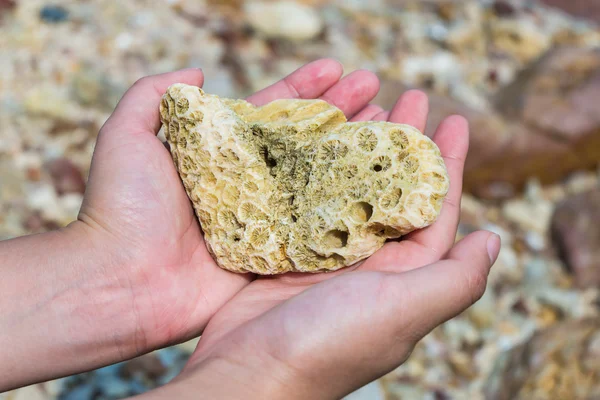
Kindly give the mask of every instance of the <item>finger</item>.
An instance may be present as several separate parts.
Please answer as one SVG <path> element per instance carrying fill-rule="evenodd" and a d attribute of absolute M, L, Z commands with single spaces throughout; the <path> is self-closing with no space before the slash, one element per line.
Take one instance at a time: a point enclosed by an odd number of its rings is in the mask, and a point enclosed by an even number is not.
<path fill-rule="evenodd" d="M 429 106 L 428 97 L 424 92 L 417 90 L 409 90 L 402 95 L 391 110 L 390 115 L 388 119 L 390 122 L 406 124 L 413 126 L 422 132 L 425 131 Z"/>
<path fill-rule="evenodd" d="M 445 119 L 438 128 L 434 136 L 434 140 L 439 147 L 447 169 L 450 181 L 450 188 L 444 201 L 440 215 L 434 224 L 422 230 L 416 231 L 406 236 L 405 240 L 416 242 L 430 250 L 431 258 L 429 263 L 439 259 L 453 246 L 460 217 L 460 204 L 462 191 L 463 171 L 469 145 L 469 129 L 467 120 L 460 116 L 452 116 Z"/>
<path fill-rule="evenodd" d="M 247 364 L 242 367 L 251 370 L 269 370 L 277 372 L 275 378 L 284 384 L 293 383 L 295 390 L 305 398 L 343 398 L 346 394 L 394 369 L 406 359 L 417 340 L 441 323 L 463 311 L 483 294 L 490 266 L 497 256 L 499 247 L 498 237 L 488 232 L 479 232 L 469 236 L 455 247 L 449 260 L 402 274 L 371 272 L 352 272 L 321 282 L 231 331 L 225 340 L 212 344 L 210 352 L 201 351 L 202 340 L 188 367 L 189 371 L 210 357 L 230 359 L 234 354 L 237 360 L 256 360 L 251 369 Z M 253 356 L 258 351 L 265 357 L 257 358 Z"/>
<path fill-rule="evenodd" d="M 204 78 L 202 71 L 196 68 L 192 68 L 141 78 L 130 87 L 121 99 L 101 131 L 117 134 L 124 132 L 130 133 L 149 132 L 157 134 L 161 125 L 159 113 L 159 107 L 161 99 L 169 86 L 175 83 L 185 83 L 191 85 L 202 86 Z"/>
<path fill-rule="evenodd" d="M 381 107 L 377 105 L 369 104 L 360 111 L 354 115 L 354 116 L 351 120 L 352 122 L 361 121 L 368 121 L 378 114 L 383 112 L 384 111 Z"/>
<path fill-rule="evenodd" d="M 309 99 L 316 98 L 320 96 L 331 87 L 338 82 L 343 73 L 343 67 L 339 62 L 332 59 L 321 59 L 303 66 L 278 82 L 258 92 L 247 98 L 249 102 L 259 106 L 263 105 L 277 99 L 291 99 L 296 98 Z"/>
<path fill-rule="evenodd" d="M 404 329 L 407 336 L 403 339 L 414 343 L 420 339 L 438 325 L 459 314 L 476 302 L 483 294 L 486 288 L 488 275 L 491 267 L 498 255 L 500 248 L 500 239 L 498 235 L 483 230 L 469 235 L 462 240 L 450 251 L 446 260 L 394 276 L 394 282 L 390 282 L 390 288 L 398 293 L 397 298 L 391 297 L 391 301 L 404 305 L 402 323 L 410 330 Z"/>
<path fill-rule="evenodd" d="M 348 119 L 351 119 L 354 115 L 365 107 L 377 94 L 379 90 L 379 80 L 376 75 L 369 71 L 363 70 L 357 70 L 342 79 L 322 95 L 320 98 L 326 101 L 342 110 Z"/>
<path fill-rule="evenodd" d="M 390 112 L 388 111 L 383 111 L 376 115 L 371 119 L 374 121 L 388 121 L 390 114 Z"/>

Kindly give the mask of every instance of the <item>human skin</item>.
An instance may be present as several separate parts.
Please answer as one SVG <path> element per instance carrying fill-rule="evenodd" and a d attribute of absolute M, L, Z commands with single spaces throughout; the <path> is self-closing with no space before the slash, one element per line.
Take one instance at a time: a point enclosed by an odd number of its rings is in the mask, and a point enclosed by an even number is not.
<path fill-rule="evenodd" d="M 202 86 L 202 71 L 191 69 L 140 79 L 126 94 L 99 133 L 83 204 L 77 221 L 61 230 L 0 242 L 0 349 L 0 391 L 100 367 L 201 335 L 201 341 L 181 376 L 171 383 L 145 395 L 166 398 L 198 398 L 198 393 L 215 398 L 338 398 L 403 363 L 418 340 L 437 325 L 463 311 L 483 294 L 488 271 L 499 251 L 499 237 L 488 232 L 475 232 L 453 247 L 458 221 L 463 166 L 468 146 L 468 125 L 462 117 L 450 117 L 439 126 L 434 138 L 446 162 L 452 185 L 438 222 L 397 242 L 390 242 L 363 263 L 335 273 L 311 275 L 287 274 L 270 278 L 236 274 L 218 268 L 203 244 L 202 233 L 168 152 L 156 137 L 160 125 L 157 106 L 168 85 L 178 82 Z M 378 79 L 368 71 L 356 71 L 342 78 L 342 68 L 336 61 L 325 59 L 307 65 L 247 100 L 259 105 L 278 98 L 322 98 L 338 107 L 352 120 L 386 120 L 413 125 L 423 131 L 427 114 L 427 97 L 419 91 L 407 91 L 389 113 L 369 103 L 378 91 Z"/>

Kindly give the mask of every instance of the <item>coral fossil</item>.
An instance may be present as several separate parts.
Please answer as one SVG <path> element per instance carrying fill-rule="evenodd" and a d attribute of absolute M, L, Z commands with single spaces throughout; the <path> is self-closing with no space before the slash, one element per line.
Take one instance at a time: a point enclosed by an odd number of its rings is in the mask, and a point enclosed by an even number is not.
<path fill-rule="evenodd" d="M 203 229 L 207 246 L 221 267 L 231 271 L 276 274 L 291 271 L 309 272 L 332 271 L 352 264 L 371 255 L 383 245 L 386 239 L 395 238 L 432 223 L 439 213 L 450 182 L 437 145 L 413 127 L 385 122 L 348 122 L 340 110 L 322 100 L 277 100 L 258 108 L 243 100 L 222 99 L 193 86 L 173 84 L 161 101 L 161 117 L 174 161 Z"/>

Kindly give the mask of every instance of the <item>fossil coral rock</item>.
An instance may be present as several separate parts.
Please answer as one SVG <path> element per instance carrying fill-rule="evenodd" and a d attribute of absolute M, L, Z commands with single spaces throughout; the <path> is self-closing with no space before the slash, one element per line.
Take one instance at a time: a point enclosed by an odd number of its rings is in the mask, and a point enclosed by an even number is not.
<path fill-rule="evenodd" d="M 384 122 L 364 122 L 348 123 L 340 110 L 321 100 L 278 100 L 258 108 L 242 100 L 221 99 L 193 86 L 175 84 L 169 88 L 161 103 L 161 117 L 175 163 L 203 228 L 207 245 L 221 267 L 232 271 L 274 274 L 290 271 L 314 272 L 338 269 L 364 259 L 381 247 L 387 238 L 395 238 L 433 223 L 439 212 L 450 182 L 439 150 L 431 140 L 412 127 Z"/>

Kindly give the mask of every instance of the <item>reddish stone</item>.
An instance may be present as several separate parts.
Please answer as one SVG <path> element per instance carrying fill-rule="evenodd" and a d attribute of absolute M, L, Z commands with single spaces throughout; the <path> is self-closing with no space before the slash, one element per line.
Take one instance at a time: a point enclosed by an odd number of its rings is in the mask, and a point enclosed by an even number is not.
<path fill-rule="evenodd" d="M 485 112 L 475 110 L 455 100 L 438 94 L 430 93 L 430 112 L 427 133 L 430 137 L 438 124 L 446 117 L 453 114 L 463 115 L 469 120 L 471 133 L 470 149 L 465 168 L 465 190 L 485 198 L 505 198 L 522 189 L 527 180 L 534 177 L 544 184 L 556 182 L 574 171 L 593 168 L 600 163 L 600 51 L 567 47 L 554 50 L 519 75 L 514 83 L 501 90 L 492 101 L 497 111 Z M 386 108 L 391 108 L 399 95 L 408 88 L 399 83 L 384 81 L 377 102 Z"/>
<path fill-rule="evenodd" d="M 83 194 L 85 190 L 85 181 L 81 172 L 71 161 L 65 158 L 60 158 L 51 161 L 46 165 L 51 176 L 56 190 L 59 195 L 70 193 L 79 193 Z"/>
<path fill-rule="evenodd" d="M 600 188 L 592 191 L 569 198 L 557 207 L 552 222 L 552 235 L 563 260 L 574 276 L 575 281 L 580 288 L 594 287 L 600 287 L 600 230 L 598 226 L 600 219 Z"/>
<path fill-rule="evenodd" d="M 600 22 L 600 2 L 597 0 L 540 0 L 544 3 L 550 6 L 558 8 L 577 17 L 588 19 L 593 21 Z"/>

